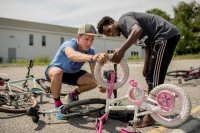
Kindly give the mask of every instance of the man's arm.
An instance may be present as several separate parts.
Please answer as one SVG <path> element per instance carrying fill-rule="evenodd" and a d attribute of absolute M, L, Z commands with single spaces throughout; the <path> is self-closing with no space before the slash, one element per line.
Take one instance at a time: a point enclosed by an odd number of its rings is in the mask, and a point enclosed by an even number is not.
<path fill-rule="evenodd" d="M 137 24 L 134 24 L 131 28 L 131 32 L 127 39 L 125 40 L 120 49 L 116 50 L 111 60 L 112 61 L 118 63 L 120 62 L 124 55 L 126 51 L 131 45 L 135 43 L 142 33 L 143 29 Z"/>
<path fill-rule="evenodd" d="M 64 49 L 66 55 L 70 60 L 78 62 L 87 62 L 93 60 L 93 55 L 85 54 L 75 51 L 73 48 L 69 47 L 68 47 Z"/>
<path fill-rule="evenodd" d="M 77 62 L 86 62 L 93 61 L 97 61 L 102 64 L 104 64 L 108 59 L 108 57 L 106 53 L 100 53 L 93 55 L 81 53 L 76 51 L 72 48 L 70 47 L 68 47 L 64 49 L 66 56 L 71 60 Z"/>
<path fill-rule="evenodd" d="M 134 24 L 131 28 L 131 32 L 127 39 L 125 41 L 120 49 L 123 49 L 121 50 L 126 51 L 131 45 L 135 43 L 142 33 L 143 29 L 137 24 Z"/>

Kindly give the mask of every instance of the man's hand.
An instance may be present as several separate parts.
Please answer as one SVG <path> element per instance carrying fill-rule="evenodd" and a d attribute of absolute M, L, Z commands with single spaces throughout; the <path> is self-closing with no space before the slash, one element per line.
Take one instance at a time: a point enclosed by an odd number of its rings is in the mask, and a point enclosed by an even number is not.
<path fill-rule="evenodd" d="M 99 90 L 101 93 L 105 93 L 106 91 L 106 89 L 99 85 L 98 86 Z"/>
<path fill-rule="evenodd" d="M 125 53 L 126 52 L 120 49 L 116 49 L 111 60 L 111 61 L 115 63 L 119 63 L 124 56 Z"/>
<path fill-rule="evenodd" d="M 105 64 L 109 58 L 107 54 L 105 53 L 99 53 L 93 56 L 93 60 L 99 62 L 101 64 Z"/>

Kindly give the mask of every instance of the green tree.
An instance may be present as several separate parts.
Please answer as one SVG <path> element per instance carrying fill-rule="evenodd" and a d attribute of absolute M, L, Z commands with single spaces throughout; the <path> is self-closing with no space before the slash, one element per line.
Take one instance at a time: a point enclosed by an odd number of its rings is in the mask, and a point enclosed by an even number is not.
<path fill-rule="evenodd" d="M 177 6 L 175 7 L 174 8 L 175 15 L 173 21 L 173 22 L 179 29 L 181 34 L 181 38 L 179 44 L 176 49 L 176 53 L 179 55 L 186 54 L 194 54 L 199 52 L 200 50 L 200 5 L 194 0 L 188 4 L 184 2 L 179 2 Z"/>
<path fill-rule="evenodd" d="M 158 15 L 169 21 L 171 21 L 170 15 L 169 15 L 165 12 L 157 8 L 155 8 L 153 9 L 147 10 L 146 13 L 149 13 Z"/>

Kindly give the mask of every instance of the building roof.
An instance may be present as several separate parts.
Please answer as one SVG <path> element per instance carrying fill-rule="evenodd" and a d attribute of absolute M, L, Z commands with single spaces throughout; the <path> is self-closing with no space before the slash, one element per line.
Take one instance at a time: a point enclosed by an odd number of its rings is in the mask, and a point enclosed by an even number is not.
<path fill-rule="evenodd" d="M 67 34 L 65 33 L 72 34 L 77 34 L 78 30 L 78 28 L 64 26 L 60 26 L 56 25 L 48 24 L 43 23 L 35 22 L 20 20 L 12 19 L 8 18 L 4 18 L 0 17 L 0 27 L 11 28 L 15 28 L 16 30 L 16 28 L 20 29 L 35 30 L 40 31 L 53 32 L 62 33 Z M 104 37 L 100 35 L 99 37 L 102 38 L 110 40 L 123 40 L 124 38 L 122 36 L 118 37 L 109 37 L 104 36 Z"/>
<path fill-rule="evenodd" d="M 69 33 L 73 34 L 77 34 L 78 28 L 77 28 L 62 26 L 55 25 L 49 24 L 40 23 L 36 22 L 26 21 L 13 19 L 5 18 L 0 17 L 0 26 L 8 27 L 21 28 L 25 29 L 40 30 L 49 31 L 58 32 Z"/>

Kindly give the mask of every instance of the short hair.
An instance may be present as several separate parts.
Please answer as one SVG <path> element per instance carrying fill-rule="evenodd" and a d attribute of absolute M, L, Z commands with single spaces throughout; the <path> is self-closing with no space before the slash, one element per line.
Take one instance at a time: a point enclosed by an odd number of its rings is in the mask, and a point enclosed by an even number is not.
<path fill-rule="evenodd" d="M 104 25 L 108 25 L 114 23 L 114 19 L 108 16 L 103 17 L 99 22 L 98 21 L 97 28 L 99 33 L 102 34 L 103 30 L 103 27 Z"/>

